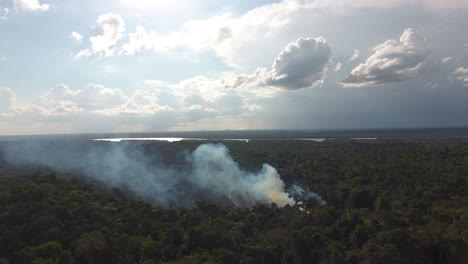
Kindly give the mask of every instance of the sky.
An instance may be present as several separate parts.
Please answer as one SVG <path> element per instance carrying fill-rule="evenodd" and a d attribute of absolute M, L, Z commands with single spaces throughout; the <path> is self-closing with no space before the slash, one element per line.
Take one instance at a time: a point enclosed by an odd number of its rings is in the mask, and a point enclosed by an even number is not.
<path fill-rule="evenodd" d="M 256 0 L 180 0 L 176 1 L 156 0 L 0 0 L 0 135 L 76 133 L 267 129 L 346 129 L 468 126 L 468 0 L 288 0 L 278 1 Z"/>

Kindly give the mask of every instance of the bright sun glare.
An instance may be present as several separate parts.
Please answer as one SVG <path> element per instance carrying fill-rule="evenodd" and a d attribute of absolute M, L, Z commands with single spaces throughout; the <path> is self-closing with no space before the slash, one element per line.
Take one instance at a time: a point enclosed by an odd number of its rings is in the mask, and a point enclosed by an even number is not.
<path fill-rule="evenodd" d="M 121 0 L 121 3 L 126 7 L 136 9 L 154 9 L 165 10 L 176 9 L 184 7 L 185 8 L 192 2 L 194 1 L 190 0 L 180 0 L 176 1 L 164 0 Z"/>

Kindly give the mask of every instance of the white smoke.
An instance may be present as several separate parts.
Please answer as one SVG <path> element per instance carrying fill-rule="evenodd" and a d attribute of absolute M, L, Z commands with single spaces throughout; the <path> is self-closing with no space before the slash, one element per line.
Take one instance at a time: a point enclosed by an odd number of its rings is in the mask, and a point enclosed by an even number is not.
<path fill-rule="evenodd" d="M 320 206 L 321 204 L 321 206 L 326 204 L 326 201 L 319 195 L 318 194 L 307 189 L 305 189 L 299 185 L 295 184 L 294 184 L 290 186 L 289 193 L 295 197 L 299 197 L 301 199 L 315 199 Z"/>
<path fill-rule="evenodd" d="M 227 147 L 221 144 L 203 144 L 199 146 L 191 153 L 187 154 L 185 160 L 176 167 L 160 161 L 155 154 L 156 150 L 145 151 L 143 145 L 126 142 L 111 143 L 105 142 L 86 142 L 86 144 L 74 142 L 59 142 L 34 141 L 30 142 L 11 142 L 3 153 L 9 163 L 21 166 L 27 164 L 46 166 L 64 172 L 82 174 L 109 187 L 117 187 L 127 190 L 141 198 L 164 204 L 174 201 L 180 205 L 191 206 L 199 199 L 206 199 L 237 206 L 250 206 L 260 203 L 270 204 L 275 203 L 279 206 L 292 205 L 296 204 L 295 196 L 303 196 L 306 191 L 299 186 L 293 187 L 289 194 L 285 189 L 285 185 L 275 168 L 267 164 L 257 173 L 248 172 L 242 169 L 232 158 Z M 322 204 L 323 200 L 315 194 L 310 196 L 316 199 Z"/>
<path fill-rule="evenodd" d="M 285 185 L 281 179 L 275 168 L 268 164 L 264 164 L 262 169 L 259 173 L 255 174 L 243 171 L 239 167 L 229 154 L 228 150 L 224 145 L 202 144 L 191 154 L 191 160 L 193 167 L 193 171 L 192 182 L 202 189 L 210 190 L 220 195 L 224 195 L 236 204 L 275 203 L 280 206 L 291 205 L 295 205 L 295 200 L 284 191 Z"/>

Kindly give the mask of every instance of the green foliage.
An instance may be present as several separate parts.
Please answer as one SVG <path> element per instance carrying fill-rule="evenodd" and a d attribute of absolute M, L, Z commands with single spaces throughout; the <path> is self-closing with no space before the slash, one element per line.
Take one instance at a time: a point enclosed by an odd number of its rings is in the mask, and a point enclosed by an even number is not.
<path fill-rule="evenodd" d="M 250 208 L 225 207 L 208 201 L 199 200 L 193 208 L 179 207 L 175 201 L 168 207 L 136 200 L 126 190 L 101 188 L 78 178 L 57 174 L 44 169 L 26 168 L 0 168 L 0 264 L 51 263 L 55 264 L 96 263 L 146 264 L 173 263 L 353 263 L 467 263 L 468 237 L 468 142 L 463 140 L 423 141 L 390 141 L 373 143 L 337 142 L 322 143 L 285 141 L 252 141 L 248 143 L 229 143 L 232 154 L 244 168 L 255 170 L 265 161 L 277 168 L 287 183 L 299 182 L 322 196 L 328 204 L 321 206 L 314 200 L 301 197 L 302 204 L 280 208 L 276 205 L 257 205 Z M 193 149 L 198 145 L 196 141 L 157 145 L 175 165 L 184 163 L 177 160 L 178 149 Z M 148 151 L 155 146 L 148 144 Z"/>
<path fill-rule="evenodd" d="M 387 194 L 380 194 L 377 198 L 374 204 L 375 209 L 380 210 L 391 210 L 391 201 Z"/>
<path fill-rule="evenodd" d="M 32 249 L 34 255 L 38 257 L 45 258 L 53 258 L 53 259 L 57 258 L 62 250 L 62 244 L 59 242 L 55 241 L 51 241 L 42 244 Z"/>

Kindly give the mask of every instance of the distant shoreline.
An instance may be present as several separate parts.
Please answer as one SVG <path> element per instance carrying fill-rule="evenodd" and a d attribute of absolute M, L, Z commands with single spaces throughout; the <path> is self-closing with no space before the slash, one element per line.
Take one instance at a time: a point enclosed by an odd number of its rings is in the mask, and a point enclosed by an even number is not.
<path fill-rule="evenodd" d="M 468 127 L 453 127 L 451 128 L 432 128 L 390 129 L 367 129 L 319 130 L 234 130 L 212 131 L 179 131 L 157 132 L 119 133 L 99 133 L 77 134 L 60 134 L 38 135 L 10 135 L 0 136 L 0 141 L 11 141 L 27 139 L 98 139 L 126 138 L 129 139 L 138 138 L 142 139 L 157 138 L 174 138 L 191 139 L 195 140 L 199 139 L 214 140 L 231 140 L 278 139 L 302 139 L 306 140 L 321 139 L 366 139 L 371 140 L 389 138 L 449 138 L 468 137 Z"/>

